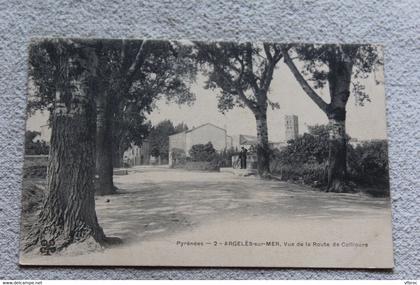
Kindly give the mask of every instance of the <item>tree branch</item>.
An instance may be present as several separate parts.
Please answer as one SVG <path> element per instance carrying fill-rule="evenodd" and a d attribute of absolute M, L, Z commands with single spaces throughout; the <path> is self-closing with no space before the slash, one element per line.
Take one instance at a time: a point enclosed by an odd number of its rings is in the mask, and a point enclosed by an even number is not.
<path fill-rule="evenodd" d="M 275 53 L 274 51 L 274 55 L 271 54 L 269 45 L 265 42 L 264 47 L 265 51 L 267 55 L 267 64 L 266 64 L 263 72 L 263 76 L 261 84 L 261 88 L 264 92 L 265 97 L 267 93 L 272 80 L 273 75 L 275 67 L 278 62 L 282 57 L 282 52 L 274 47 Z"/>
<path fill-rule="evenodd" d="M 131 77 L 134 73 L 137 70 L 144 60 L 144 58 L 142 55 L 145 43 L 146 43 L 146 40 L 143 40 L 137 53 L 135 58 L 133 62 L 129 68 L 127 72 L 127 77 Z"/>
<path fill-rule="evenodd" d="M 270 47 L 268 43 L 264 43 L 263 45 L 265 52 L 266 55 L 268 60 L 270 61 L 272 60 L 272 56 L 270 51 Z"/>
<path fill-rule="evenodd" d="M 246 78 L 248 79 L 255 94 L 258 94 L 260 90 L 256 80 L 256 76 L 254 72 L 253 63 L 252 52 L 253 54 L 251 43 L 247 43 L 246 48 L 245 59 L 246 57 L 246 67 L 247 65 L 246 72 Z"/>
<path fill-rule="evenodd" d="M 327 113 L 327 109 L 328 105 L 312 88 L 307 82 L 306 80 L 299 71 L 296 66 L 293 62 L 288 53 L 288 51 L 286 48 L 282 48 L 283 58 L 284 56 L 284 61 L 289 68 L 296 79 L 302 88 L 305 92 L 320 109 L 326 113 Z"/>

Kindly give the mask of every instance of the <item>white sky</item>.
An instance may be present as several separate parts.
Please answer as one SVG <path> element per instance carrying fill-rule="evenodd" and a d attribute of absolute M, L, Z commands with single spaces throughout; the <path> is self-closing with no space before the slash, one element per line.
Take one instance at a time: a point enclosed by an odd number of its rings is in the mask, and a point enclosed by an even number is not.
<path fill-rule="evenodd" d="M 223 115 L 217 110 L 217 96 L 219 90 L 212 91 L 203 89 L 205 77 L 198 76 L 197 82 L 192 86 L 192 90 L 196 95 L 196 102 L 191 106 L 179 106 L 175 104 L 166 104 L 164 99 L 157 102 L 158 107 L 150 114 L 149 118 L 153 125 L 167 118 L 177 124 L 183 122 L 187 124 L 189 128 L 209 122 L 227 129 L 228 135 L 236 135 L 241 134 L 256 135 L 256 126 L 255 119 L 250 110 L 236 107 Z M 268 116 L 268 122 L 269 140 L 274 141 L 284 141 L 285 137 L 284 116 L 288 114 L 294 114 L 298 116 L 299 122 L 299 133 L 301 134 L 307 131 L 307 125 L 322 124 L 327 124 L 326 115 L 309 99 L 284 63 L 280 62 L 278 67 L 275 71 L 269 96 L 270 100 L 280 104 L 280 109 L 273 110 L 269 107 Z M 360 139 L 386 139 L 385 100 L 383 77 L 383 71 L 369 77 L 363 82 L 372 102 L 366 102 L 365 106 L 356 106 L 354 95 L 350 96 L 347 106 L 347 116 L 346 125 L 347 133 L 352 137 Z M 27 120 L 27 128 L 33 130 L 40 130 L 40 126 L 46 124 L 48 113 L 41 114 L 38 112 Z M 326 102 L 330 102 L 328 90 L 316 90 Z M 374 77 L 383 83 L 376 85 Z"/>
<path fill-rule="evenodd" d="M 169 105 L 162 100 L 157 103 L 158 107 L 150 116 L 151 122 L 155 124 L 165 119 L 170 119 L 176 124 L 184 121 L 190 128 L 209 122 L 225 128 L 230 135 L 245 134 L 256 135 L 256 126 L 255 119 L 250 110 L 236 107 L 223 115 L 217 110 L 217 98 L 218 90 L 212 91 L 203 88 L 205 78 L 200 76 L 192 89 L 197 95 L 197 100 L 191 107 L 187 106 Z M 280 104 L 280 109 L 273 110 L 269 107 L 268 116 L 269 140 L 274 141 L 285 141 L 284 115 L 289 114 L 294 114 L 298 116 L 299 124 L 299 133 L 301 134 L 307 131 L 307 125 L 326 124 L 327 120 L 326 116 L 306 95 L 289 70 L 284 64 L 280 64 L 274 75 L 269 96 L 270 100 Z M 361 139 L 386 139 L 385 103 L 384 88 L 383 84 L 376 85 L 373 75 L 365 81 L 367 92 L 372 100 L 363 106 L 356 106 L 354 96 L 350 97 L 347 106 L 347 119 L 346 126 L 349 136 Z M 318 91 L 325 101 L 329 102 L 329 95 L 328 90 Z M 383 77 L 376 74 L 376 78 L 383 82 Z"/>

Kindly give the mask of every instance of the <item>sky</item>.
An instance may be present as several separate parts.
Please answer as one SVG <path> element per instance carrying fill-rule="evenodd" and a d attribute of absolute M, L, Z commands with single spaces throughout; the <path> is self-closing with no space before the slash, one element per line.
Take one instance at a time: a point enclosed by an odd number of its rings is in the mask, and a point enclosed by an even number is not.
<path fill-rule="evenodd" d="M 192 86 L 192 90 L 197 96 L 195 103 L 191 106 L 167 105 L 163 99 L 157 103 L 158 109 L 154 110 L 149 117 L 153 124 L 168 118 L 176 124 L 184 122 L 191 128 L 209 122 L 226 129 L 229 135 L 245 134 L 250 135 L 256 135 L 256 123 L 252 112 L 248 109 L 236 107 L 223 115 L 217 109 L 217 95 L 221 90 L 207 90 L 203 89 L 205 77 L 199 76 L 196 83 Z M 299 133 L 302 134 L 307 131 L 307 125 L 324 124 L 328 122 L 326 115 L 315 105 L 298 84 L 286 65 L 280 64 L 279 68 L 275 71 L 269 95 L 269 100 L 280 103 L 280 109 L 271 110 L 270 106 L 267 114 L 268 122 L 269 139 L 274 142 L 285 140 L 285 115 L 297 114 L 299 123 Z M 368 102 L 363 106 L 356 106 L 355 97 L 351 95 L 347 104 L 347 116 L 346 125 L 347 133 L 352 137 L 363 140 L 374 139 L 386 139 L 385 100 L 383 83 L 377 85 L 374 78 L 382 82 L 384 77 L 377 74 L 363 81 L 372 102 Z M 329 95 L 328 90 L 316 91 L 325 101 L 329 103 Z"/>
<path fill-rule="evenodd" d="M 190 88 L 196 95 L 196 100 L 192 106 L 169 104 L 163 99 L 158 101 L 155 110 L 148 116 L 153 125 L 168 118 L 176 124 L 183 122 L 187 124 L 190 129 L 206 123 L 211 123 L 226 129 L 229 135 L 256 135 L 256 123 L 252 112 L 248 109 L 236 107 L 224 115 L 217 110 L 217 96 L 221 90 L 207 90 L 203 88 L 205 77 L 198 75 L 196 81 Z M 285 124 L 284 119 L 285 115 L 297 115 L 299 123 L 299 134 L 307 132 L 307 125 L 324 124 L 328 122 L 326 115 L 316 106 L 301 88 L 286 65 L 281 62 L 275 71 L 268 98 L 273 102 L 279 102 L 280 109 L 273 110 L 269 107 L 267 116 L 269 137 L 270 141 L 277 142 L 285 140 Z M 383 70 L 370 75 L 363 83 L 370 97 L 371 101 L 362 106 L 355 104 L 355 96 L 351 94 L 347 106 L 346 132 L 352 137 L 360 140 L 379 139 L 386 139 L 385 96 L 383 80 Z M 27 129 L 40 131 L 40 126 L 46 124 L 48 113 L 42 114 L 38 112 L 28 118 Z M 328 88 L 316 91 L 328 104 L 329 100 Z M 375 79 L 382 83 L 375 84 Z"/>

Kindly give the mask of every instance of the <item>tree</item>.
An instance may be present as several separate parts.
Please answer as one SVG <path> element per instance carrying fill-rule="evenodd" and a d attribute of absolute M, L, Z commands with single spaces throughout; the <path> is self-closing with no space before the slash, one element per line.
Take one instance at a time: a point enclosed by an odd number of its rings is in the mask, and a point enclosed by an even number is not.
<path fill-rule="evenodd" d="M 160 159 L 163 157 L 169 157 L 169 136 L 176 133 L 184 131 L 188 129 L 187 125 L 181 123 L 176 126 L 173 125 L 172 121 L 168 120 L 165 120 L 158 123 L 157 125 L 152 127 L 148 139 L 150 144 L 151 150 L 151 155 Z"/>
<path fill-rule="evenodd" d="M 204 72 L 208 77 L 205 88 L 215 89 L 219 88 L 221 92 L 218 98 L 219 102 L 218 106 L 220 111 L 224 112 L 231 109 L 236 106 L 241 107 L 245 107 L 252 111 L 256 121 L 257 129 L 257 161 L 258 173 L 260 177 L 266 177 L 270 172 L 269 164 L 270 160 L 270 151 L 268 139 L 267 116 L 267 109 L 269 104 L 274 108 L 279 108 L 278 104 L 269 101 L 268 94 L 274 71 L 278 62 L 282 57 L 281 46 L 277 44 L 265 43 L 261 45 L 257 45 L 249 43 L 205 43 L 195 42 L 198 50 L 197 55 L 198 62 L 202 64 Z"/>
<path fill-rule="evenodd" d="M 191 47 L 168 41 L 114 40 L 107 40 L 88 40 L 97 60 L 96 69 L 96 74 L 92 80 L 92 87 L 96 104 L 96 154 L 97 194 L 103 195 L 115 193 L 112 176 L 114 166 L 121 166 L 123 152 L 132 144 L 141 145 L 142 141 L 147 135 L 150 126 L 146 119 L 146 115 L 151 112 L 154 103 L 163 97 L 169 102 L 180 104 L 191 103 L 195 98 L 188 86 L 194 81 L 196 71 L 195 64 L 190 56 Z M 53 64 L 43 49 L 39 50 L 33 50 L 32 67 L 29 72 L 31 82 L 35 80 L 42 81 L 42 84 L 30 85 L 34 95 L 30 99 L 28 105 L 28 112 L 47 109 L 51 113 L 55 98 L 54 89 L 54 73 Z"/>
<path fill-rule="evenodd" d="M 101 53 L 104 57 L 104 62 L 110 72 L 98 75 L 101 82 L 107 81 L 101 86 L 106 86 L 106 96 L 103 100 L 105 107 L 103 113 L 105 118 L 101 119 L 98 112 L 98 120 L 103 121 L 103 124 L 98 124 L 97 135 L 103 134 L 103 138 L 98 139 L 106 144 L 105 153 L 98 152 L 98 157 L 99 194 L 112 194 L 115 190 L 112 181 L 112 172 L 113 166 L 121 166 L 123 152 L 132 144 L 141 145 L 149 130 L 150 126 L 146 119 L 146 114 L 150 113 L 155 102 L 163 97 L 172 102 L 180 104 L 189 103 L 194 100 L 194 94 L 190 92 L 189 85 L 195 78 L 195 69 L 192 60 L 186 56 L 190 49 L 173 42 L 161 41 L 117 40 L 119 41 L 105 42 Z"/>
<path fill-rule="evenodd" d="M 94 175 L 95 131 L 95 111 L 94 97 L 92 93 L 92 80 L 96 71 L 97 59 L 95 53 L 89 45 L 90 41 L 81 41 L 69 39 L 49 39 L 32 43 L 30 51 L 30 62 L 35 64 L 31 65 L 31 72 L 39 74 L 40 70 L 36 70 L 37 66 L 42 66 L 42 62 L 48 62 L 51 69 L 48 77 L 34 77 L 34 83 L 41 93 L 47 90 L 44 84 L 47 78 L 49 91 L 54 93 L 56 98 L 52 101 L 50 122 L 52 130 L 47 179 L 48 194 L 36 224 L 32 229 L 25 244 L 26 251 L 40 246 L 45 242 L 54 243 L 58 251 L 73 243 L 91 240 L 101 243 L 105 242 L 105 235 L 98 222 L 95 210 L 94 190 L 93 179 Z"/>
<path fill-rule="evenodd" d="M 352 191 L 347 182 L 347 144 L 345 128 L 346 114 L 346 106 L 351 92 L 355 95 L 360 105 L 370 100 L 364 86 L 359 79 L 367 78 L 373 70 L 383 63 L 378 55 L 378 47 L 370 45 L 295 45 L 289 47 L 304 65 L 301 72 L 288 53 L 288 48 L 282 47 L 285 62 L 302 88 L 309 97 L 326 115 L 329 121 L 329 153 L 328 184 L 327 191 L 336 192 L 341 192 Z M 326 103 L 318 94 L 315 90 L 323 88 L 328 83 L 330 103 Z M 308 83 L 313 82 L 313 87 Z"/>

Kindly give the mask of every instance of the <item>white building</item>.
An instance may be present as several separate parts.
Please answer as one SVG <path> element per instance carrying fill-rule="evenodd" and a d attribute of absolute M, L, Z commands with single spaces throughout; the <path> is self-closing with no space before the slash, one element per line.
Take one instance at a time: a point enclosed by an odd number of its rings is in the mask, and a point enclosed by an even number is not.
<path fill-rule="evenodd" d="M 200 144 L 205 144 L 211 142 L 216 151 L 222 151 L 226 149 L 230 149 L 232 146 L 232 137 L 227 134 L 226 130 L 215 125 L 210 123 L 206 123 L 198 127 L 175 134 L 169 136 L 169 154 L 174 149 L 182 149 L 189 157 L 189 151 L 193 145 Z"/>

